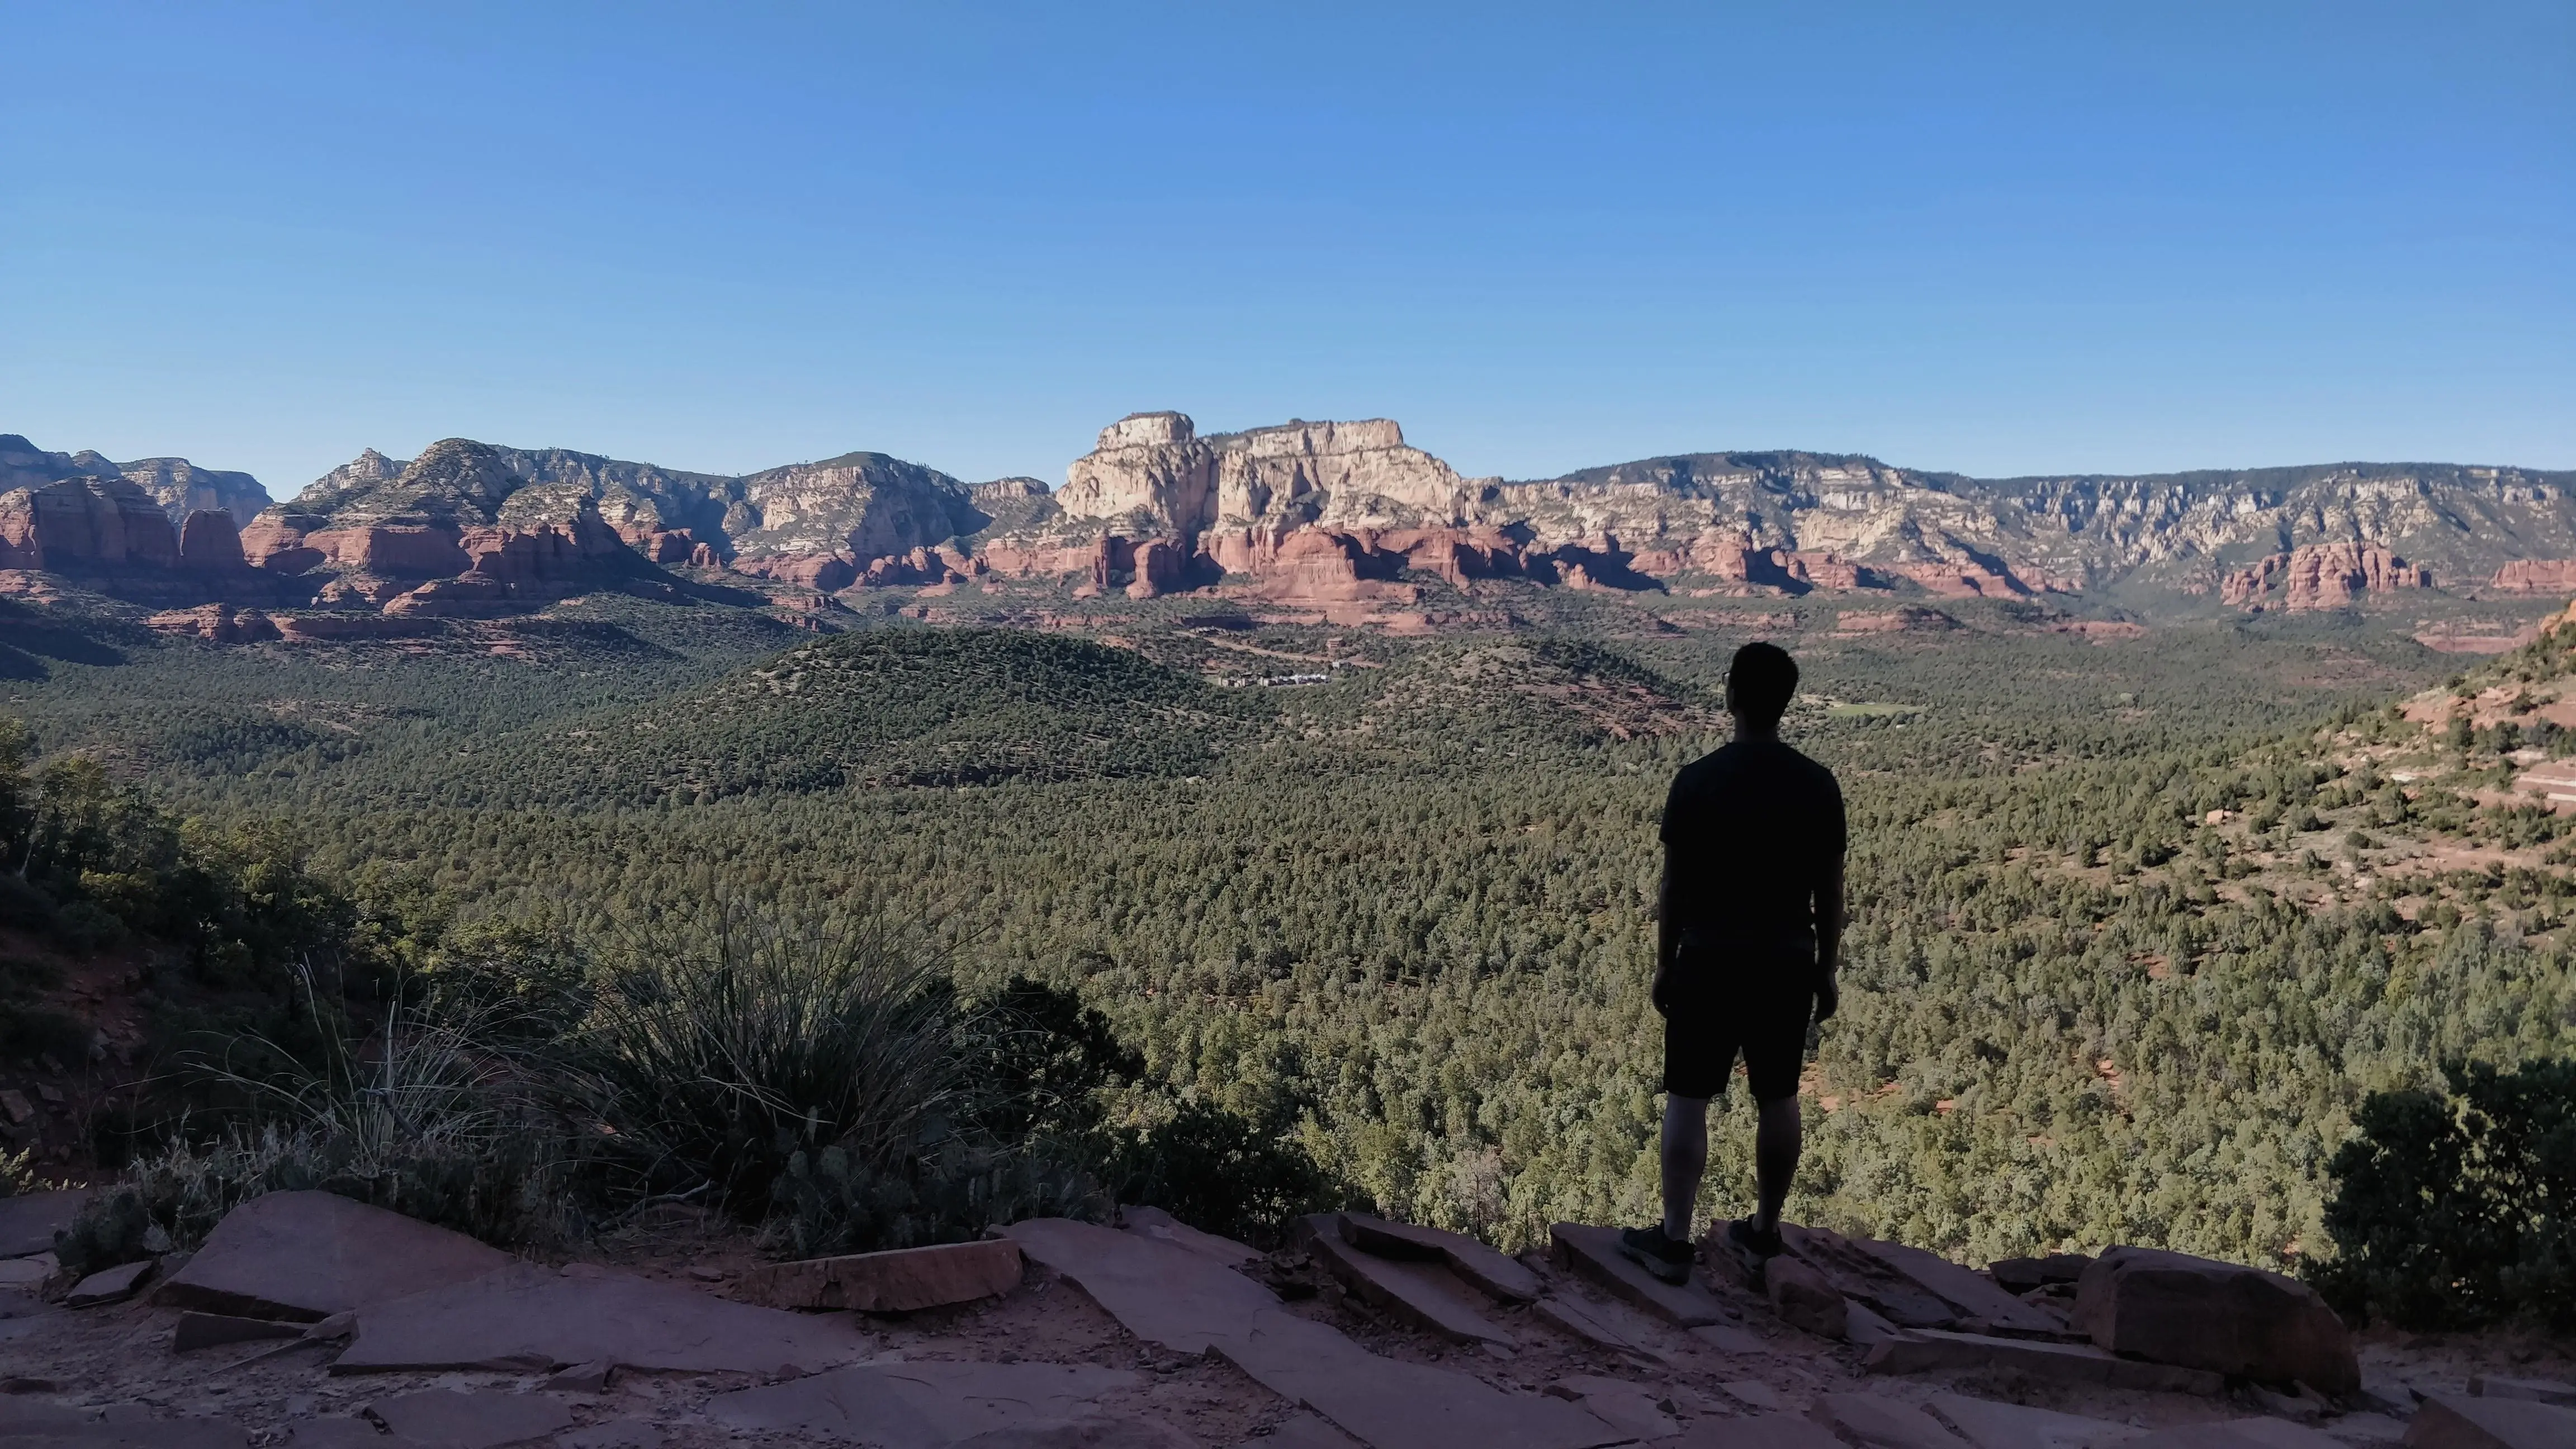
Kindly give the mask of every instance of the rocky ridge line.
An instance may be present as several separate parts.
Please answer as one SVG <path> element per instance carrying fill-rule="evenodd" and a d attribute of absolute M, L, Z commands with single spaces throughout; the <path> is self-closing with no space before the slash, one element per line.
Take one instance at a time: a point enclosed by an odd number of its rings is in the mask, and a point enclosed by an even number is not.
<path fill-rule="evenodd" d="M 2229 473 L 1983 480 L 1890 467 L 1865 457 L 1788 452 L 1668 455 L 1536 481 L 1464 477 L 1385 420 L 1304 422 L 1203 436 L 1185 414 L 1157 411 L 1113 422 L 1055 491 L 1024 477 L 976 485 L 884 454 L 860 453 L 729 477 L 554 449 L 521 450 L 450 438 L 405 461 L 370 450 L 242 525 L 239 506 L 187 508 L 217 476 L 175 460 L 145 460 L 110 478 L 77 458 L 1 438 L 0 535 L 0 567 L 102 573 L 156 585 L 171 602 L 471 616 L 518 611 L 589 588 L 676 588 L 670 568 L 782 585 L 800 599 L 874 586 L 940 587 L 993 578 L 1065 584 L 1078 597 L 1121 591 L 1140 599 L 1192 589 L 1359 618 L 1493 578 L 1572 588 L 1745 596 L 1832 593 L 1969 598 L 2074 593 L 2199 593 L 2242 608 L 2336 609 L 2376 594 L 2471 584 L 2504 593 L 2552 591 L 2576 579 L 2576 475 L 2444 465 L 2348 465 Z M 145 508 L 176 510 L 176 537 L 164 548 Z"/>

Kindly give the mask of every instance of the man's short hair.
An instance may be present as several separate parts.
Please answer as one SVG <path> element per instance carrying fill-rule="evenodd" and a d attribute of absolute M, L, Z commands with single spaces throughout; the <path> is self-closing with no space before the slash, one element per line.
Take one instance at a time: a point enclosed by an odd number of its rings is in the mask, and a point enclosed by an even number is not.
<path fill-rule="evenodd" d="M 1773 643 L 1758 641 L 1744 645 L 1734 654 L 1727 677 L 1733 708 L 1749 724 L 1763 730 L 1776 729 L 1799 682 L 1799 671 L 1791 655 Z"/>

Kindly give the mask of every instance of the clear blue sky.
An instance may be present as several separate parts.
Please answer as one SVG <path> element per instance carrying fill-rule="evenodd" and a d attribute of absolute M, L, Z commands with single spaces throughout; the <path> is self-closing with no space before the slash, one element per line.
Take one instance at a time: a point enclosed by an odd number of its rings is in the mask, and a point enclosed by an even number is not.
<path fill-rule="evenodd" d="M 1179 407 L 1211 430 L 1302 417 L 1389 416 L 1466 471 L 1524 477 L 1667 451 L 1796 446 L 1987 474 L 2402 458 L 2576 466 L 2576 4 L 2354 3 L 1169 6 L 0 3 L 0 46 L 13 77 L 0 137 L 0 426 L 49 446 L 253 469 L 280 497 L 369 444 L 401 456 L 442 435 L 574 448 L 727 472 L 870 447 L 977 478 L 1024 471 L 1054 480 L 1103 423 L 1132 410 Z"/>

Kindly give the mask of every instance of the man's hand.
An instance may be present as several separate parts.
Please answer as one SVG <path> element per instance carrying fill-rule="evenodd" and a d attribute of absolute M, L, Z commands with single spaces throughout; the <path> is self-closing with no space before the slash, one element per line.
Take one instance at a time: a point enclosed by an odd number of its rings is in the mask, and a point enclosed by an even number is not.
<path fill-rule="evenodd" d="M 1839 1000 L 1838 986 L 1832 975 L 1827 975 L 1822 980 L 1816 993 L 1815 1008 L 1815 1020 L 1820 1023 L 1833 1017 L 1838 1008 Z"/>
<path fill-rule="evenodd" d="M 1655 973 L 1650 988 L 1650 1001 L 1659 1015 L 1669 1017 L 1671 1013 L 1671 973 L 1668 967 L 1659 967 Z"/>

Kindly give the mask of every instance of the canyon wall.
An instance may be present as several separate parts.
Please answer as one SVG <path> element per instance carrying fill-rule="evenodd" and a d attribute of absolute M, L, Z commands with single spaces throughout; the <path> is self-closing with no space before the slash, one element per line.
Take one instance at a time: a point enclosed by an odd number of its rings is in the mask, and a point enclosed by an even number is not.
<path fill-rule="evenodd" d="M 2199 594 L 2236 608 L 2337 609 L 2379 595 L 2471 580 L 2501 592 L 2566 590 L 2576 579 L 2576 475 L 2447 465 L 2361 465 L 2125 477 L 2096 475 L 1990 480 L 1896 468 L 1865 457 L 1795 452 L 1672 454 L 1532 481 L 1465 477 L 1384 419 L 1289 423 L 1207 435 L 1179 412 L 1144 412 L 1111 423 L 1055 490 L 1026 477 L 975 484 L 882 453 L 858 452 L 739 475 L 699 473 L 575 452 L 446 439 L 403 461 L 372 450 L 246 518 L 256 481 L 165 458 L 118 465 L 94 454 L 48 453 L 11 434 L 0 447 L 0 567 L 183 574 L 230 602 L 423 614 L 505 612 L 598 587 L 670 591 L 692 582 L 827 593 L 874 586 L 947 586 L 982 578 L 1052 581 L 1078 594 L 1215 590 L 1287 604 L 1399 604 L 1497 579 L 1576 589 L 1740 595 L 1836 594 L 1970 598 L 2096 592 L 2139 598 Z"/>

